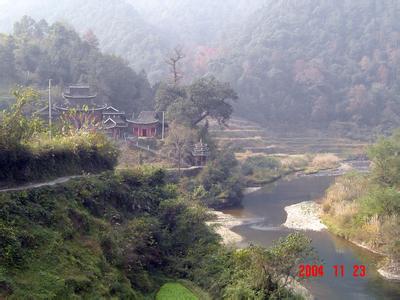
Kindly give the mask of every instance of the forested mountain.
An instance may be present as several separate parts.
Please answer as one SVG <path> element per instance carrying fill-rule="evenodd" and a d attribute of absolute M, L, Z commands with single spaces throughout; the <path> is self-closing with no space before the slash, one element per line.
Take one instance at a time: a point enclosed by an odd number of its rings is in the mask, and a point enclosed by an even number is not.
<path fill-rule="evenodd" d="M 135 73 L 123 59 L 115 56 L 102 54 L 98 49 L 96 36 L 89 32 L 81 38 L 72 28 L 58 23 L 50 25 L 44 20 L 37 22 L 29 17 L 25 17 L 15 24 L 13 35 L 0 35 L 0 87 L 8 87 L 18 84 L 35 86 L 41 88 L 46 87 L 49 78 L 51 78 L 54 86 L 61 88 L 77 83 L 89 84 L 97 91 L 100 101 L 110 104 L 129 112 L 152 108 L 153 91 L 144 73 Z M 54 95 L 60 97 L 60 90 Z"/>
<path fill-rule="evenodd" d="M 91 29 L 99 39 L 101 49 L 106 52 L 116 54 L 124 57 L 136 71 L 145 70 L 151 82 L 164 80 L 168 70 L 164 62 L 165 58 L 175 46 L 180 45 L 185 49 L 186 59 L 182 67 L 188 82 L 196 72 L 204 72 L 208 61 L 212 58 L 216 57 L 220 50 L 214 46 L 218 36 L 228 27 L 237 26 L 265 0 L 253 0 L 249 3 L 245 0 L 212 1 L 190 0 L 104 0 L 100 2 L 95 0 L 58 0 L 56 6 L 53 0 L 2 0 L 0 4 L 0 32 L 12 32 L 13 24 L 27 14 L 36 19 L 45 19 L 49 22 L 59 21 L 72 25 L 82 34 Z"/>
<path fill-rule="evenodd" d="M 123 0 L 104 0 L 100 1 L 94 0 L 60 0 L 56 2 L 52 0 L 5 0 L 0 3 L 0 32 L 12 32 L 13 24 L 25 15 L 31 16 L 35 19 L 46 19 L 48 23 L 59 22 L 71 25 L 81 34 L 85 34 L 88 30 L 92 30 L 99 39 L 100 48 L 107 53 L 122 56 L 129 61 L 131 66 L 138 72 L 144 69 L 153 81 L 161 79 L 165 75 L 166 67 L 163 62 L 164 56 L 172 46 L 169 45 L 168 37 L 165 33 L 161 35 L 155 28 L 144 21 L 134 8 Z"/>
<path fill-rule="evenodd" d="M 400 125 L 400 87 L 398 81 L 400 61 L 400 24 L 397 19 L 400 14 L 400 2 L 391 0 L 256 0 L 252 1 L 144 0 L 67 1 L 61 0 L 55 5 L 51 0 L 4 0 L 0 4 L 0 30 L 10 30 L 13 22 L 26 14 L 51 20 L 60 20 L 73 24 L 82 35 L 91 28 L 99 39 L 99 47 L 104 51 L 121 55 L 139 72 L 144 68 L 151 83 L 166 79 L 168 74 L 165 58 L 176 45 L 181 45 L 185 56 L 179 66 L 184 76 L 183 82 L 190 83 L 194 78 L 207 74 L 214 74 L 218 79 L 230 81 L 240 96 L 235 113 L 266 124 L 284 125 L 290 128 L 305 128 L 312 127 L 351 130 L 362 127 L 384 130 Z"/>
<path fill-rule="evenodd" d="M 266 123 L 286 123 L 292 127 L 307 126 L 323 127 L 340 123 L 349 129 L 353 126 L 384 127 L 399 126 L 400 120 L 400 23 L 400 2 L 388 0 L 342 0 L 336 1 L 306 0 L 294 1 L 281 0 L 277 1 L 266 1 L 267 5 L 249 17 L 239 32 L 226 32 L 231 39 L 219 41 L 226 51 L 209 65 L 210 71 L 233 83 L 240 94 L 241 100 L 238 106 L 239 113 Z"/>
<path fill-rule="evenodd" d="M 216 42 L 217 38 L 230 26 L 236 26 L 246 19 L 252 13 L 263 4 L 266 0 L 227 0 L 223 1 L 207 0 L 125 0 L 134 7 L 146 21 L 161 30 L 166 29 L 172 34 L 175 41 L 179 41 L 184 45 L 190 46 L 201 45 L 210 45 Z"/>

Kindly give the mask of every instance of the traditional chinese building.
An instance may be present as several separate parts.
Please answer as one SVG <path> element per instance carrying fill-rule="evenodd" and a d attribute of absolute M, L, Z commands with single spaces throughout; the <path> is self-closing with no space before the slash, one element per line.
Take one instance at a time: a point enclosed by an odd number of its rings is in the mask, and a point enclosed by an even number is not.
<path fill-rule="evenodd" d="M 202 140 L 200 140 L 200 142 L 195 144 L 192 151 L 192 155 L 194 159 L 196 167 L 197 166 L 203 166 L 207 163 L 207 159 L 210 153 L 210 151 L 208 145 L 202 142 Z"/>
<path fill-rule="evenodd" d="M 130 133 L 131 134 L 136 137 L 143 138 L 153 138 L 161 134 L 162 125 L 159 119 L 157 112 L 153 111 L 142 111 L 138 116 L 138 117 L 133 120 L 127 120 Z"/>
<path fill-rule="evenodd" d="M 127 133 L 128 125 L 124 112 L 118 110 L 112 106 L 108 106 L 102 113 L 103 119 L 102 127 L 106 133 L 110 136 L 115 139 L 119 139 L 124 138 Z"/>
<path fill-rule="evenodd" d="M 97 95 L 91 92 L 89 86 L 70 86 L 62 95 L 65 103 L 59 104 L 55 104 L 52 109 L 59 115 L 63 118 L 69 120 L 75 127 L 80 128 L 85 125 L 89 127 L 95 128 L 100 127 L 103 117 L 102 113 L 107 107 L 107 105 L 100 105 L 95 102 Z"/>
<path fill-rule="evenodd" d="M 115 139 L 120 139 L 131 136 L 139 138 L 156 138 L 162 136 L 162 129 L 166 127 L 162 122 L 162 117 L 161 119 L 156 111 L 142 111 L 137 117 L 131 120 L 127 119 L 125 112 L 119 110 L 113 106 L 103 105 L 96 103 L 96 93 L 91 92 L 90 87 L 85 85 L 76 85 L 68 87 L 62 95 L 64 100 L 62 104 L 54 104 L 52 107 L 52 117 L 53 121 L 60 119 L 68 122 L 72 124 L 77 128 L 81 128 L 86 126 L 90 129 L 99 130 L 104 130 L 107 135 Z M 35 113 L 48 120 L 48 105 Z"/>

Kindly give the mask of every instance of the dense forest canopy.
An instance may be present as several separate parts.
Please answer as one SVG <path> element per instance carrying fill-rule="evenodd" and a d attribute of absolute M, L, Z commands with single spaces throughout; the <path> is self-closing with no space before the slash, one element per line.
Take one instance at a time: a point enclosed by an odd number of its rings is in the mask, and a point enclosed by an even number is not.
<path fill-rule="evenodd" d="M 101 102 L 111 104 L 127 112 L 138 111 L 152 107 L 153 93 L 145 73 L 135 73 L 124 60 L 116 56 L 103 54 L 99 51 L 97 37 L 91 32 L 86 33 L 82 38 L 70 27 L 59 23 L 49 24 L 43 20 L 37 22 L 29 17 L 23 17 L 20 22 L 15 23 L 13 35 L 0 35 L 0 86 L 6 87 L 18 84 L 45 87 L 50 77 L 54 85 L 62 88 L 71 84 L 79 83 L 90 84 L 97 92 Z M 57 92 L 56 96 L 60 97 L 61 93 Z"/>
<path fill-rule="evenodd" d="M 56 7 L 51 0 L 15 1 L 5 0 L 0 3 L 0 30 L 10 32 L 12 22 L 18 21 L 24 13 L 39 18 L 46 17 L 50 22 L 56 20 L 71 24 L 82 34 L 91 29 L 98 36 L 100 48 L 108 53 L 113 53 L 123 56 L 138 73 L 144 69 L 151 83 L 167 79 L 168 69 L 165 59 L 177 45 L 181 45 L 186 57 L 181 62 L 184 83 L 190 83 L 194 78 L 210 73 L 223 81 L 229 81 L 238 93 L 240 99 L 235 107 L 237 114 L 270 125 L 284 125 L 290 128 L 307 128 L 311 127 L 336 129 L 341 128 L 375 128 L 379 131 L 385 131 L 399 125 L 400 108 L 399 103 L 400 26 L 398 20 L 400 13 L 400 2 L 390 0 L 299 0 L 213 1 L 185 0 L 120 0 L 94 1 L 59 1 Z"/>
<path fill-rule="evenodd" d="M 210 71 L 234 83 L 242 98 L 239 111 L 260 121 L 295 124 L 324 126 L 337 122 L 351 122 L 358 125 L 393 127 L 399 125 L 400 102 L 400 87 L 398 79 L 400 72 L 400 24 L 397 19 L 400 14 L 400 3 L 396 1 L 355 0 L 327 1 L 308 0 L 296 1 L 283 1 L 267 1 L 267 5 L 251 16 L 239 32 L 231 32 L 228 36 L 232 37 L 228 43 L 221 42 L 227 50 L 224 55 L 209 64 Z"/>
<path fill-rule="evenodd" d="M 48 22 L 59 22 L 72 25 L 81 35 L 92 29 L 98 37 L 102 51 L 121 56 L 128 60 L 131 66 L 138 72 L 145 69 L 149 77 L 155 80 L 160 80 L 165 73 L 166 69 L 163 62 L 164 55 L 169 51 L 168 36 L 161 34 L 144 20 L 141 17 L 133 7 L 122 0 L 104 0 L 100 2 L 96 0 L 61 0 L 56 3 L 52 0 L 21 0 L 11 1 L 7 0 L 0 3 L 0 32 L 11 33 L 15 22 L 21 19 L 25 14 L 37 19 L 44 19 Z"/>

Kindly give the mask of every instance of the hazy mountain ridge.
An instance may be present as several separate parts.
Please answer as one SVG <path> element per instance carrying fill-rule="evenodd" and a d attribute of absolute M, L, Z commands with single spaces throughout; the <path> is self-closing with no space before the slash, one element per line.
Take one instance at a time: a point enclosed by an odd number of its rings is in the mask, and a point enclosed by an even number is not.
<path fill-rule="evenodd" d="M 19 0 L 13 1 L 5 0 L 0 11 L 0 32 L 12 32 L 13 24 L 25 15 L 29 15 L 36 19 L 44 18 L 49 22 L 61 21 L 70 24 L 75 27 L 78 32 L 83 33 L 89 29 L 93 30 L 99 39 L 102 50 L 119 55 L 128 60 L 133 68 L 137 71 L 145 70 L 151 81 L 165 80 L 168 70 L 164 60 L 174 47 L 179 45 L 183 47 L 187 57 L 182 68 L 188 81 L 196 74 L 203 74 L 206 70 L 206 65 L 209 60 L 215 57 L 222 50 L 215 46 L 225 28 L 241 22 L 258 7 L 262 4 L 265 0 L 254 0 L 249 4 L 244 0 L 213 1 L 185 0 L 174 1 L 170 0 L 165 1 L 155 0 L 113 0 L 97 1 L 59 0 L 56 6 L 53 0 Z"/>
<path fill-rule="evenodd" d="M 271 2 L 248 18 L 241 30 L 227 43 L 222 43 L 227 50 L 224 55 L 209 64 L 211 72 L 218 74 L 222 79 L 232 81 L 243 99 L 237 107 L 242 114 L 269 123 L 281 123 L 323 127 L 339 122 L 346 126 L 379 126 L 385 128 L 398 126 L 400 118 L 400 87 L 397 79 L 400 74 L 400 27 L 396 17 L 399 11 L 400 5 L 392 1 L 325 1 L 307 0 L 292 2 L 283 0 Z"/>
<path fill-rule="evenodd" d="M 98 35 L 102 50 L 124 56 L 137 71 L 145 69 L 151 82 L 168 79 L 168 69 L 164 59 L 175 45 L 183 46 L 186 57 L 181 63 L 185 81 L 210 73 L 233 84 L 241 96 L 236 113 L 261 122 L 320 127 L 344 126 L 348 129 L 355 127 L 380 127 L 379 130 L 400 126 L 400 89 L 398 81 L 400 62 L 400 24 L 397 17 L 400 13 L 400 3 L 389 0 L 342 0 L 338 1 L 322 0 L 277 1 L 265 0 L 247 1 L 151 0 L 108 0 L 100 2 L 91 0 L 82 3 L 76 0 L 59 2 L 57 6 L 49 0 L 35 0 L 23 5 L 23 0 L 7 1 L 6 9 L 0 10 L 0 30 L 10 29 L 10 24 L 25 13 L 37 18 L 42 16 L 51 21 L 58 19 L 69 22 L 81 32 L 91 28 Z"/>
<path fill-rule="evenodd" d="M 190 45 L 194 43 L 210 45 L 214 44 L 220 35 L 228 27 L 239 23 L 244 20 L 255 11 L 262 6 L 265 0 L 254 0 L 250 1 L 242 0 L 228 0 L 224 1 L 204 0 L 125 0 L 129 3 L 150 23 L 157 27 L 162 28 L 167 26 L 168 30 L 175 35 L 186 44 Z"/>
<path fill-rule="evenodd" d="M 93 0 L 82 1 L 76 0 L 58 0 L 56 5 L 52 0 L 37 0 L 29 1 L 18 0 L 14 1 L 7 1 L 2 7 L 0 14 L 0 32 L 12 32 L 12 25 L 24 15 L 28 15 L 36 19 L 46 19 L 49 23 L 59 21 L 72 25 L 82 34 L 90 29 L 94 31 L 100 42 L 100 46 L 105 52 L 119 55 L 128 60 L 133 68 L 137 71 L 146 70 L 150 78 L 157 80 L 163 77 L 165 72 L 165 66 L 161 64 L 166 52 L 170 47 L 166 36 L 159 34 L 155 28 L 144 21 L 134 8 L 122 0 L 103 0 L 99 6 L 99 1 Z"/>

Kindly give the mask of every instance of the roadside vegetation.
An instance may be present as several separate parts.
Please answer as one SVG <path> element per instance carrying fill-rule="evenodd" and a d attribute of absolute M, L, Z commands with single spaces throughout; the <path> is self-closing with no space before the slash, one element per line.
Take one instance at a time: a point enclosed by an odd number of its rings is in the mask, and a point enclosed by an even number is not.
<path fill-rule="evenodd" d="M 15 102 L 10 109 L 0 112 L 0 186 L 20 184 L 26 182 L 43 180 L 68 175 L 98 172 L 113 169 L 117 162 L 118 150 L 105 136 L 95 131 L 83 130 L 64 126 L 60 128 L 52 128 L 53 138 L 49 139 L 49 130 L 39 118 L 26 116 L 28 109 L 35 105 L 39 97 L 38 93 L 30 88 L 21 88 L 14 91 Z"/>
<path fill-rule="evenodd" d="M 187 279 L 217 299 L 247 299 L 254 297 L 282 299 L 291 295 L 283 278 L 296 277 L 297 264 L 307 259 L 312 259 L 310 243 L 304 236 L 296 234 L 281 240 L 273 247 L 269 249 L 254 247 L 238 251 L 226 248 L 220 242 L 220 238 L 204 221 L 211 219 L 206 209 L 180 194 L 174 185 L 166 183 L 163 170 L 146 168 L 129 171 L 109 172 L 93 177 L 78 179 L 53 187 L 46 187 L 18 192 L 0 193 L 0 296 L 10 299 L 33 298 L 38 299 L 65 298 L 120 298 L 143 299 L 155 294 L 164 283 L 176 279 Z"/>
<path fill-rule="evenodd" d="M 323 201 L 323 220 L 332 232 L 352 241 L 363 245 L 371 249 L 388 255 L 393 264 L 400 262 L 400 195 L 399 191 L 400 185 L 400 161 L 399 157 L 400 149 L 400 131 L 396 131 L 391 137 L 381 139 L 369 148 L 368 155 L 372 162 L 372 170 L 370 174 L 364 175 L 354 173 L 338 178 L 328 191 Z M 395 273 L 400 274 L 398 268 Z"/>

